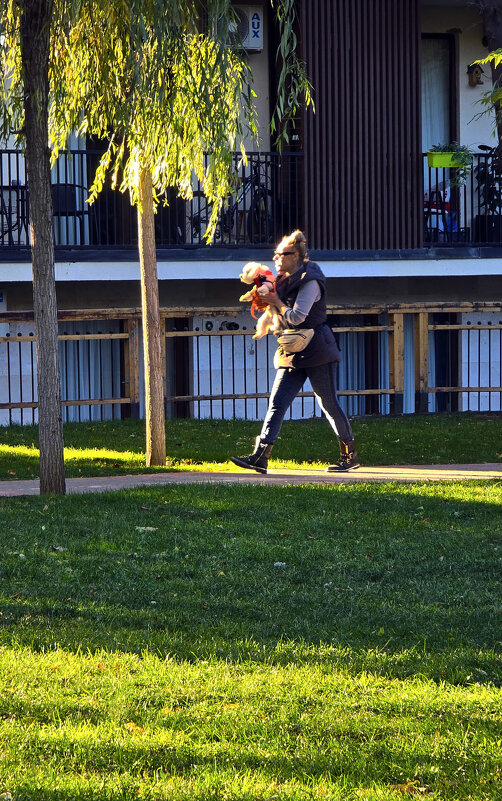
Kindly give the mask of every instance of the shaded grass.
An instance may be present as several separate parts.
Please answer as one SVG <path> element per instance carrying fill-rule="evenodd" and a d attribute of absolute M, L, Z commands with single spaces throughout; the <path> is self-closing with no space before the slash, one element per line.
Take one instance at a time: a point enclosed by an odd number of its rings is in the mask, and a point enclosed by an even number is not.
<path fill-rule="evenodd" d="M 0 581 L 3 597 L 0 642 L 11 645 L 13 641 L 38 649 L 57 647 L 141 652 L 146 648 L 160 656 L 290 661 L 322 657 L 339 660 L 346 668 L 380 670 L 400 679 L 419 671 L 437 680 L 468 682 L 477 668 L 484 670 L 488 681 L 500 682 L 502 665 L 493 655 L 501 643 L 502 610 L 499 584 L 502 559 L 501 488 L 493 481 L 480 484 L 287 486 L 276 487 L 242 486 L 180 486 L 139 489 L 104 495 L 48 499 L 25 498 L 2 500 L 0 522 L 5 535 Z"/>
<path fill-rule="evenodd" d="M 391 418 L 355 419 L 353 425 L 361 461 L 364 465 L 417 464 L 441 464 L 497 462 L 502 460 L 502 416 L 493 414 L 446 414 L 426 416 L 413 415 Z M 64 426 L 66 472 L 68 477 L 159 472 L 167 468 L 145 468 L 144 462 L 145 433 L 143 421 L 124 420 L 98 423 L 69 423 Z M 235 469 L 229 459 L 229 455 L 248 454 L 261 424 L 247 421 L 191 420 L 176 419 L 166 423 L 167 447 L 166 467 L 171 471 L 188 470 L 226 471 Z M 285 423 L 272 455 L 271 466 L 291 468 L 312 465 L 324 467 L 336 458 L 338 445 L 326 421 L 314 419 L 306 421 L 290 421 Z M 38 476 L 37 426 L 11 426 L 0 429 L 0 480 L 31 478 Z"/>
<path fill-rule="evenodd" d="M 110 801 L 139 798 L 255 801 L 315 799 L 389 801 L 413 795 L 445 801 L 497 801 L 502 773 L 502 600 L 499 581 L 502 562 L 502 485 L 495 481 L 400 485 L 391 483 L 269 487 L 263 486 L 200 485 L 147 488 L 97 495 L 0 499 L 0 524 L 3 534 L 0 567 L 0 793 L 10 793 L 15 801 Z"/>

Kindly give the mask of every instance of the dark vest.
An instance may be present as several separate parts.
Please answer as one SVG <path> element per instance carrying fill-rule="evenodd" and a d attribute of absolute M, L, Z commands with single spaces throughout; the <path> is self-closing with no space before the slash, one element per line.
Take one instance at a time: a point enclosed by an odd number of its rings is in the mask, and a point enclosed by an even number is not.
<path fill-rule="evenodd" d="M 291 308 L 293 307 L 300 288 L 308 282 L 314 280 L 318 282 L 321 293 L 320 299 L 314 303 L 306 319 L 295 328 L 314 328 L 315 332 L 313 337 L 306 349 L 294 355 L 293 367 L 312 367 L 327 363 L 340 361 L 340 352 L 331 328 L 327 325 L 326 298 L 326 284 L 325 277 L 320 268 L 315 262 L 308 261 L 294 273 L 290 276 L 280 276 L 276 282 L 276 291 L 282 301 Z"/>
<path fill-rule="evenodd" d="M 290 276 L 280 276 L 276 282 L 276 291 L 282 301 L 291 308 L 293 307 L 300 288 L 310 281 L 315 280 L 318 282 L 321 292 L 321 296 L 319 300 L 314 303 L 307 317 L 303 323 L 295 327 L 300 328 L 315 328 L 325 322 L 327 318 L 326 309 L 326 294 L 325 277 L 320 268 L 316 263 L 308 261 L 294 273 Z"/>

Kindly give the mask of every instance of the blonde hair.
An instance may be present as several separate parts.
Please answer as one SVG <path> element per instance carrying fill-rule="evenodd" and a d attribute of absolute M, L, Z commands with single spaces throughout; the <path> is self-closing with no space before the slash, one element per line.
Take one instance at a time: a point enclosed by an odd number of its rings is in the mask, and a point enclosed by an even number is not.
<path fill-rule="evenodd" d="M 308 259 L 307 242 L 305 235 L 301 230 L 297 229 L 290 234 L 283 237 L 282 243 L 283 243 L 289 247 L 293 247 L 299 252 L 300 260 L 304 261 Z"/>

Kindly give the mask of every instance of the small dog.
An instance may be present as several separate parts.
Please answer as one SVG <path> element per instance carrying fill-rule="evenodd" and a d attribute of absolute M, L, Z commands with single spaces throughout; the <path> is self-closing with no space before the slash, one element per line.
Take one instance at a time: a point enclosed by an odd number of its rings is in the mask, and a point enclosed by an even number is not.
<path fill-rule="evenodd" d="M 261 264 L 256 262 L 250 262 L 244 265 L 240 278 L 243 283 L 250 284 L 255 284 L 251 290 L 240 296 L 239 301 L 252 301 L 251 312 L 252 316 L 256 318 L 255 311 L 264 312 L 258 319 L 256 327 L 256 332 L 253 336 L 254 339 L 260 339 L 268 333 L 278 334 L 282 329 L 282 318 L 276 311 L 261 300 L 259 296 L 275 290 L 275 279 L 272 273 L 268 268 Z"/>

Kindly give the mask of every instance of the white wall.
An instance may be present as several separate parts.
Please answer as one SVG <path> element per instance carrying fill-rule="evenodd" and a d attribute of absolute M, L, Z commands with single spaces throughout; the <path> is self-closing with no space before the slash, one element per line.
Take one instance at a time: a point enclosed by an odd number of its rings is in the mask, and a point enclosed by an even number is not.
<path fill-rule="evenodd" d="M 253 88 L 257 95 L 256 104 L 259 133 L 259 142 L 258 146 L 248 139 L 245 142 L 245 147 L 251 151 L 257 150 L 270 151 L 270 134 L 269 130 L 270 116 L 269 65 L 270 59 L 268 49 L 268 26 L 265 12 L 264 17 L 264 50 L 260 53 L 250 53 L 248 57 L 254 80 Z M 264 11 L 266 11 L 267 5 L 263 4 Z"/>
<path fill-rule="evenodd" d="M 464 6 L 438 3 L 433 6 L 425 5 L 422 10 L 422 32 L 433 34 L 455 33 L 457 45 L 457 81 L 459 89 L 458 120 L 461 143 L 474 148 L 480 144 L 494 145 L 492 116 L 487 114 L 479 115 L 484 108 L 479 102 L 484 93 L 491 89 L 490 65 L 484 66 L 483 84 L 475 87 L 469 86 L 467 66 L 476 60 L 485 57 L 488 53 L 482 42 L 483 31 L 480 15 L 470 2 L 466 2 Z"/>
<path fill-rule="evenodd" d="M 245 57 L 250 67 L 253 79 L 251 87 L 258 97 L 253 99 L 257 113 L 257 121 L 259 140 L 257 144 L 249 135 L 245 137 L 244 144 L 247 151 L 251 152 L 260 150 L 265 151 L 270 151 L 270 135 L 269 131 L 270 115 L 269 66 L 270 61 L 268 49 L 268 27 L 267 12 L 270 4 L 266 1 L 245 3 L 240 0 L 232 3 L 236 8 L 255 9 L 260 13 L 263 24 L 261 29 L 263 48 L 262 52 L 248 52 Z"/>

